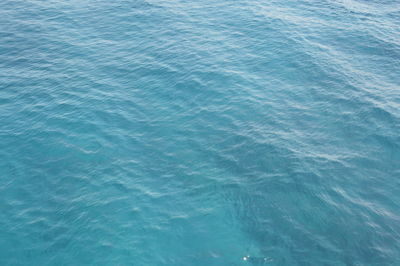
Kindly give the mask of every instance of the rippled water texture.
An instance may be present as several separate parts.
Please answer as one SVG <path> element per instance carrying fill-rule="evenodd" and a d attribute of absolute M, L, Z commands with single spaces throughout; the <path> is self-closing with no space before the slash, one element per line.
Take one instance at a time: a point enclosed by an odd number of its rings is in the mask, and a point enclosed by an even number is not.
<path fill-rule="evenodd" d="M 0 5 L 0 265 L 310 265 L 400 265 L 400 2 L 387 0 L 302 0 L 298 1 L 256 0 L 114 0 L 1 0 Z"/>

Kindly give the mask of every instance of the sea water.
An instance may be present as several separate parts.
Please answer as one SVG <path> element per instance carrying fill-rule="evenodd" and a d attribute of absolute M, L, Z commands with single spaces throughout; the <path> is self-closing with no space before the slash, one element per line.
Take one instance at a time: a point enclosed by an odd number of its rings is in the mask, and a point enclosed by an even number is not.
<path fill-rule="evenodd" d="M 0 265 L 357 265 L 400 265 L 400 3 L 395 0 L 198 0 L 1 0 L 0 5 Z"/>

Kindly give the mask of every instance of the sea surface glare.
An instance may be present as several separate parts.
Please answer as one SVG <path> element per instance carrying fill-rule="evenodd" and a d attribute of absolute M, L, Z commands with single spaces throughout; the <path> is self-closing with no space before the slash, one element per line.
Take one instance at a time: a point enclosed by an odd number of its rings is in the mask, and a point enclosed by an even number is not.
<path fill-rule="evenodd" d="M 400 266 L 400 2 L 396 0 L 129 0 L 1 0 L 0 5 L 0 265 L 68 266 L 87 265 L 190 266 L 226 265 L 341 266 Z"/>

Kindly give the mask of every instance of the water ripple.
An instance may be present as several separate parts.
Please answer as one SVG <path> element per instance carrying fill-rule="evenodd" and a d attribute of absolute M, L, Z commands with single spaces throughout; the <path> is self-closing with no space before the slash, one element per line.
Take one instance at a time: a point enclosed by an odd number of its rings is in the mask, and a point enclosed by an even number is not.
<path fill-rule="evenodd" d="M 308 1 L 167 1 L 163 0 L 73 1 L 6 0 L 0 3 L 0 220 L 0 265 L 7 265 L 296 265 L 396 265 L 400 263 L 399 189 L 400 133 L 400 68 L 399 7 L 396 1 L 330 0 Z"/>

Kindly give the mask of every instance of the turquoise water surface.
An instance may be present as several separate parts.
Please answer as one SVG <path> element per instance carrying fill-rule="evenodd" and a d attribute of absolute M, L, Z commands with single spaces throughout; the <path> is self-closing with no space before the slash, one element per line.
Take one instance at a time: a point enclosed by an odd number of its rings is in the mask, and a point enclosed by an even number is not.
<path fill-rule="evenodd" d="M 0 5 L 0 265 L 294 265 L 400 265 L 400 2 L 396 0 L 197 0 L 1 0 Z"/>

